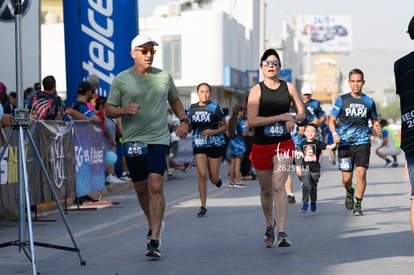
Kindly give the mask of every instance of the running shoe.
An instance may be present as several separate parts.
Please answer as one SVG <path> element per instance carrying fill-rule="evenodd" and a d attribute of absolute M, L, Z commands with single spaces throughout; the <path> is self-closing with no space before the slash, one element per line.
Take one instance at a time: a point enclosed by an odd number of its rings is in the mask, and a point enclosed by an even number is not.
<path fill-rule="evenodd" d="M 130 177 L 129 172 L 122 172 L 122 176 L 120 178 L 121 180 L 126 181 L 131 181 L 132 179 Z"/>
<path fill-rule="evenodd" d="M 220 188 L 222 185 L 222 181 L 220 178 L 219 181 L 215 184 L 217 188 Z"/>
<path fill-rule="evenodd" d="M 356 203 L 353 210 L 353 216 L 362 216 L 363 214 L 361 207 L 361 204 Z"/>
<path fill-rule="evenodd" d="M 173 172 L 172 169 L 168 169 L 167 174 L 168 176 L 168 180 L 173 180 L 174 178 Z"/>
<path fill-rule="evenodd" d="M 287 196 L 289 204 L 295 204 L 296 203 L 295 196 L 294 194 L 288 194 Z"/>
<path fill-rule="evenodd" d="M 198 217 L 202 217 L 207 216 L 207 209 L 204 207 L 200 207 L 200 210 L 197 215 Z"/>
<path fill-rule="evenodd" d="M 247 186 L 243 183 L 239 182 L 235 182 L 233 185 L 234 188 L 244 188 Z"/>
<path fill-rule="evenodd" d="M 124 182 L 124 180 L 122 180 L 115 175 L 116 174 L 111 174 L 106 177 L 105 182 L 109 184 L 123 184 Z"/>
<path fill-rule="evenodd" d="M 162 220 L 160 229 L 159 240 L 159 244 L 158 249 L 162 248 L 161 247 L 162 241 L 162 236 L 165 229 L 165 225 L 166 225 L 164 220 Z"/>
<path fill-rule="evenodd" d="M 165 221 L 163 220 L 161 224 L 160 232 L 159 237 L 159 245 L 158 247 L 160 250 L 162 242 L 162 237 L 165 227 Z M 146 236 L 147 242 L 147 249 L 149 244 L 151 238 L 152 232 L 152 231 L 153 230 L 149 229 Z"/>
<path fill-rule="evenodd" d="M 276 242 L 275 236 L 275 232 L 274 230 L 276 226 L 276 221 L 274 218 L 273 223 L 273 225 L 267 227 L 266 231 L 264 235 L 265 240 L 264 241 L 267 248 L 270 248 L 275 245 L 275 240 Z"/>
<path fill-rule="evenodd" d="M 311 202 L 311 212 L 315 212 L 317 208 L 316 203 L 317 202 Z"/>
<path fill-rule="evenodd" d="M 147 242 L 148 244 L 151 238 L 152 232 L 152 231 L 153 230 L 149 229 L 146 236 Z"/>
<path fill-rule="evenodd" d="M 233 188 L 234 187 L 234 183 L 233 182 L 229 182 L 228 185 L 229 188 Z"/>
<path fill-rule="evenodd" d="M 354 189 L 355 188 L 351 187 L 351 190 L 346 192 L 346 196 L 345 203 L 346 209 L 351 210 L 355 209 L 354 208 Z"/>
<path fill-rule="evenodd" d="M 292 245 L 290 241 L 288 239 L 288 235 L 284 232 L 278 232 L 277 236 L 277 240 L 276 245 L 278 247 L 290 247 Z"/>
<path fill-rule="evenodd" d="M 394 163 L 394 161 L 390 160 L 389 161 L 387 158 L 386 163 L 384 167 L 392 167 Z"/>
<path fill-rule="evenodd" d="M 301 210 L 302 213 L 306 213 L 308 209 L 308 204 L 307 203 L 303 203 Z"/>
<path fill-rule="evenodd" d="M 160 258 L 161 256 L 161 254 L 159 250 L 159 241 L 151 239 L 147 246 L 147 249 L 145 253 L 145 256 L 150 257 L 156 258 Z"/>
<path fill-rule="evenodd" d="M 184 164 L 185 170 L 184 168 L 184 172 L 188 172 L 191 168 L 191 162 L 188 162 Z"/>

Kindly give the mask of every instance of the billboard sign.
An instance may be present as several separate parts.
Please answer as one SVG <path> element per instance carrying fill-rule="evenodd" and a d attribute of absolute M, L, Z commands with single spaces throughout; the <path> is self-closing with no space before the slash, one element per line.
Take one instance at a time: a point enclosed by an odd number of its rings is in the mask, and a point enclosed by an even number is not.
<path fill-rule="evenodd" d="M 295 16 L 296 30 L 296 36 L 304 45 L 304 50 L 314 53 L 345 53 L 352 50 L 352 20 L 351 16 L 336 16 L 314 15 Z"/>
<path fill-rule="evenodd" d="M 129 53 L 131 40 L 138 34 L 138 9 L 136 0 L 111 0 L 103 1 L 63 0 L 65 40 L 67 92 L 67 104 L 71 104 L 76 100 L 78 84 L 92 74 L 96 74 L 100 81 L 100 86 L 97 92 L 100 96 L 107 96 L 108 94 L 110 85 L 116 74 L 130 67 L 133 63 Z"/>

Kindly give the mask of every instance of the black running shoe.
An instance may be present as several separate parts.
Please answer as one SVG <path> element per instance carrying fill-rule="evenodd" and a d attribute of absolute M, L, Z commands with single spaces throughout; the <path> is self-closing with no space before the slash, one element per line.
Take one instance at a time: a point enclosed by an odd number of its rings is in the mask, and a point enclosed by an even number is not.
<path fill-rule="evenodd" d="M 273 220 L 273 225 L 267 227 L 264 236 L 265 239 L 264 242 L 267 248 L 270 248 L 274 246 L 275 244 L 275 230 L 274 232 L 276 225 L 276 220 Z"/>
<path fill-rule="evenodd" d="M 345 203 L 346 209 L 351 210 L 355 209 L 354 208 L 354 188 L 351 188 L 351 190 L 346 192 L 346 196 Z"/>
<path fill-rule="evenodd" d="M 215 184 L 217 188 L 220 188 L 222 185 L 222 181 L 220 178 L 219 181 Z"/>
<path fill-rule="evenodd" d="M 162 237 L 165 227 L 165 222 L 166 221 L 162 220 L 160 231 L 158 243 L 159 246 L 158 247 L 160 250 L 162 242 Z M 147 244 L 147 248 L 148 250 L 149 243 L 151 239 L 152 231 L 153 230 L 149 229 L 146 236 Z"/>
<path fill-rule="evenodd" d="M 147 246 L 147 249 L 145 253 L 145 256 L 149 257 L 160 258 L 161 256 L 161 254 L 159 250 L 159 242 L 156 240 L 151 239 Z"/>
<path fill-rule="evenodd" d="M 207 209 L 204 207 L 200 207 L 200 210 L 197 215 L 198 217 L 202 217 L 207 216 Z"/>
<path fill-rule="evenodd" d="M 289 247 L 291 246 L 291 242 L 288 239 L 288 235 L 284 232 L 279 232 L 277 235 L 277 240 L 276 245 L 279 247 Z"/>
<path fill-rule="evenodd" d="M 294 194 L 289 194 L 287 195 L 288 201 L 288 203 L 291 204 L 295 204 L 296 202 Z"/>

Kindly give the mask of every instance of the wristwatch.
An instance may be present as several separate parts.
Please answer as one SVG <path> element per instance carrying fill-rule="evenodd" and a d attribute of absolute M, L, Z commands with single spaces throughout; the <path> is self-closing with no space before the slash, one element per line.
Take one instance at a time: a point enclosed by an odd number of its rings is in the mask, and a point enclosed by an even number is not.
<path fill-rule="evenodd" d="M 186 117 L 181 119 L 180 118 L 180 123 L 184 122 L 185 124 L 189 124 L 190 122 L 188 118 Z"/>

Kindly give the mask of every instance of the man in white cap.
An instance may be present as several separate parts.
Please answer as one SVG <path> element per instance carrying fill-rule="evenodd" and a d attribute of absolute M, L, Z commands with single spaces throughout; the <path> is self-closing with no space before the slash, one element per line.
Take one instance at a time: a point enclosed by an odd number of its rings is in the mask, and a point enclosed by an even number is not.
<path fill-rule="evenodd" d="M 176 129 L 177 136 L 185 138 L 188 132 L 188 119 L 179 96 L 178 91 L 170 74 L 158 68 L 152 67 L 153 60 L 158 44 L 145 34 L 140 34 L 132 40 L 130 55 L 134 61 L 134 66 L 118 74 L 114 79 L 111 85 L 105 109 L 107 116 L 113 118 L 121 117 L 123 129 L 123 145 L 127 160 L 128 169 L 136 191 L 139 203 L 148 221 L 149 230 L 147 236 L 147 245 L 146 256 L 158 258 L 161 256 L 160 249 L 161 244 L 160 239 L 161 231 L 165 224 L 163 220 L 165 205 L 165 200 L 163 192 L 163 177 L 166 165 L 166 156 L 170 140 L 167 116 L 168 103 L 176 116 L 180 119 L 180 123 Z"/>
<path fill-rule="evenodd" d="M 409 177 L 411 185 L 410 197 L 411 201 L 410 211 L 411 227 L 412 233 L 414 236 L 414 126 L 414 120 L 412 115 L 414 112 L 413 101 L 414 103 L 414 51 L 394 62 L 394 69 L 396 88 L 396 92 L 400 97 L 401 121 L 401 148 L 405 153 L 407 164 Z M 409 23 L 407 32 L 412 40 L 414 40 L 414 15 Z"/>

